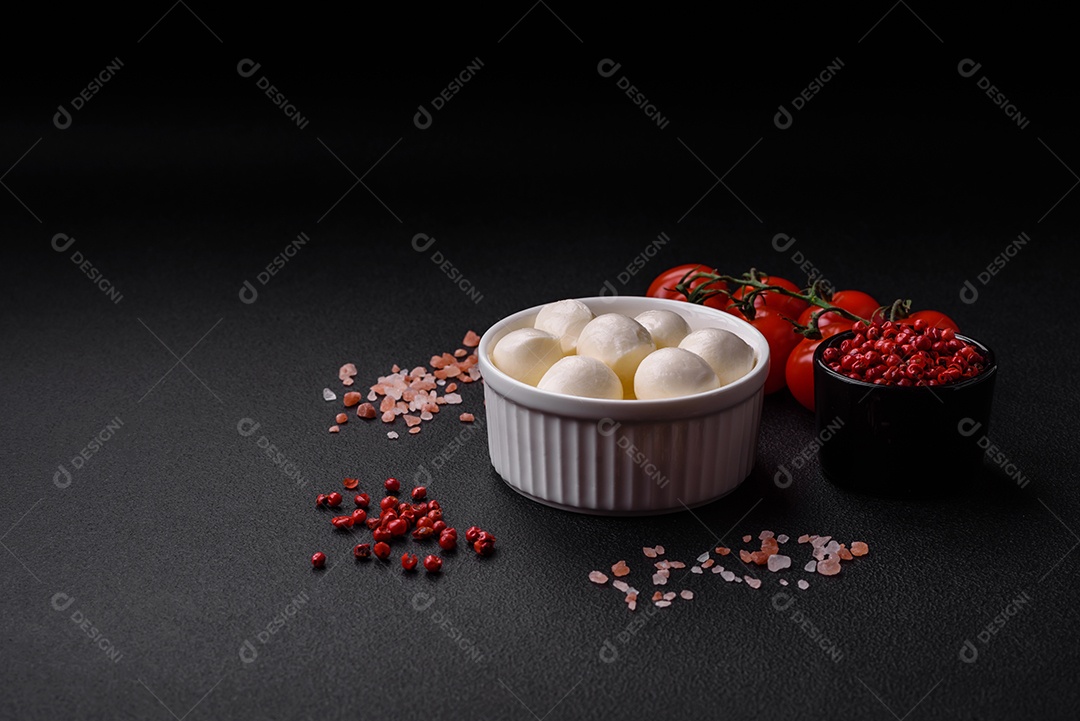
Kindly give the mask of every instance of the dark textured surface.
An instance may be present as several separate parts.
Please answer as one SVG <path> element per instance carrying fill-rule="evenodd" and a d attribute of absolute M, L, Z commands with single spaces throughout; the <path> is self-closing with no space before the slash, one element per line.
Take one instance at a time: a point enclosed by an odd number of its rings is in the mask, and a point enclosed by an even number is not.
<path fill-rule="evenodd" d="M 1069 718 L 1078 704 L 1075 600 L 1080 497 L 1075 486 L 1075 334 L 1043 338 L 1062 323 L 1076 241 L 1075 151 L 1064 18 L 935 17 L 929 8 L 883 5 L 833 17 L 754 15 L 704 20 L 685 10 L 582 17 L 571 7 L 500 8 L 365 17 L 357 22 L 324 15 L 216 17 L 212 8 L 178 5 L 139 42 L 160 11 L 114 21 L 80 53 L 55 51 L 81 38 L 91 18 L 37 19 L 26 26 L 38 48 L 17 58 L 2 143 L 4 174 L 0 323 L 2 331 L 0 570 L 0 718 L 186 718 L 577 718 L 624 715 L 747 718 Z M 652 276 L 670 265 L 702 261 L 736 273 L 753 266 L 802 281 L 794 250 L 838 284 L 943 310 L 996 351 L 1001 364 L 988 436 L 1028 483 L 1022 488 L 993 463 L 946 499 L 899 502 L 839 491 L 797 458 L 814 438 L 813 418 L 785 392 L 766 399 L 756 471 L 732 496 L 690 513 L 643 519 L 595 518 L 546 509 L 514 493 L 491 470 L 484 437 L 446 416 L 393 443 L 381 425 L 351 421 L 337 437 L 325 433 L 333 414 L 319 393 L 352 360 L 365 386 L 396 362 L 411 367 L 517 309 L 562 297 L 595 295 L 608 281 L 624 293 L 643 293 Z M 640 546 L 661 543 L 681 561 L 760 529 L 867 540 L 871 554 L 801 592 L 769 575 L 760 591 L 689 573 L 667 588 L 694 590 L 695 600 L 630 615 L 616 592 L 589 584 L 586 573 L 626 558 L 638 589 L 652 591 Z M 387 474 L 409 481 L 423 473 L 455 526 L 482 525 L 498 537 L 498 554 L 483 560 L 461 550 L 437 578 L 350 558 L 354 537 L 333 533 L 312 498 L 353 474 L 372 492 Z M 423 132 L 411 116 L 475 56 L 485 65 Z M 595 66 L 611 57 L 672 122 L 659 130 Z M 1021 130 L 955 66 L 972 57 L 1032 121 Z M 125 65 L 62 132 L 51 116 L 115 56 Z M 299 130 L 235 66 L 252 57 L 311 122 Z M 837 56 L 845 66 L 782 132 L 773 114 Z M 423 231 L 483 296 L 475 304 L 409 243 Z M 237 295 L 301 231 L 311 239 L 247 305 Z M 958 295 L 1022 231 L 1032 239 L 967 305 Z M 123 425 L 61 489 L 53 478 L 113 418 Z M 69 260 L 77 249 L 124 295 L 114 305 Z M 935 438 L 886 463 L 933 475 Z M 663 231 L 672 241 L 624 284 L 618 275 Z M 87 617 L 117 651 L 112 661 L 71 617 Z M 257 445 L 264 435 L 298 471 L 291 479 Z M 985 643 L 978 636 L 1017 597 L 1026 600 Z M 465 387 L 463 408 L 483 418 L 481 387 Z M 314 573 L 306 560 L 317 549 L 330 555 L 329 569 Z M 63 254 L 49 247 L 57 232 L 77 239 Z M 784 254 L 770 243 L 781 231 L 798 239 Z M 1015 44 L 1011 33 L 1035 27 L 1040 41 Z M 979 650 L 974 664 L 958 658 L 967 639 Z M 773 483 L 780 466 L 793 469 L 790 488 Z M 261 424 L 251 437 L 237 431 L 242 418 Z"/>

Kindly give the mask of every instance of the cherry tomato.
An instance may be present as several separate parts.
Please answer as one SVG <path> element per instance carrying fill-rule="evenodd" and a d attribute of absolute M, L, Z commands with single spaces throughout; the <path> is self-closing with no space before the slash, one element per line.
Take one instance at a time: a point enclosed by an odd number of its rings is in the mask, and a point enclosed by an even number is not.
<path fill-rule="evenodd" d="M 794 332 L 793 326 L 776 311 L 766 308 L 758 308 L 755 317 L 751 322 L 768 340 L 770 355 L 769 372 L 764 387 L 765 394 L 769 394 L 783 389 L 786 384 L 786 365 L 789 354 L 799 343 L 801 336 Z"/>
<path fill-rule="evenodd" d="M 943 313 L 931 310 L 922 310 L 911 314 L 900 322 L 906 324 L 914 324 L 915 321 L 921 319 L 927 322 L 929 326 L 942 329 L 947 328 L 951 328 L 955 333 L 960 330 L 958 325 L 953 320 Z"/>
<path fill-rule="evenodd" d="M 823 338 L 815 340 L 804 338 L 791 352 L 787 360 L 785 368 L 785 379 L 790 391 L 799 403 L 810 410 L 814 410 L 814 387 L 813 356 L 817 346 L 826 338 L 849 329 L 854 325 L 851 321 L 842 318 L 823 327 L 819 325 Z"/>
<path fill-rule="evenodd" d="M 791 319 L 796 319 L 808 305 L 805 301 L 777 293 L 764 293 L 755 297 L 754 302 L 755 308 L 767 308 Z M 789 280 L 776 276 L 761 276 L 760 281 L 767 284 L 781 287 L 794 292 L 799 292 L 801 289 Z M 751 286 L 743 286 L 734 292 L 734 297 L 740 299 L 753 290 Z"/>
<path fill-rule="evenodd" d="M 663 298 L 686 301 L 688 297 L 674 288 L 688 272 L 695 271 L 705 273 L 717 273 L 714 268 L 700 264 L 685 264 L 670 269 L 656 277 L 645 294 L 649 297 Z M 709 290 L 727 290 L 727 285 L 722 281 L 714 281 L 710 283 L 703 277 L 690 282 L 690 289 L 694 290 L 703 285 Z M 726 295 L 719 294 L 708 297 L 703 304 L 713 308 L 724 310 L 729 301 Z"/>
<path fill-rule="evenodd" d="M 877 300 L 864 292 L 853 290 L 842 290 L 834 293 L 830 303 L 869 321 L 880 306 Z M 853 322 L 834 312 L 822 313 L 817 326 L 822 329 L 838 321 L 843 321 L 850 326 Z M 798 323 L 805 326 L 809 324 L 812 314 L 820 308 L 816 306 L 810 306 L 798 317 Z"/>

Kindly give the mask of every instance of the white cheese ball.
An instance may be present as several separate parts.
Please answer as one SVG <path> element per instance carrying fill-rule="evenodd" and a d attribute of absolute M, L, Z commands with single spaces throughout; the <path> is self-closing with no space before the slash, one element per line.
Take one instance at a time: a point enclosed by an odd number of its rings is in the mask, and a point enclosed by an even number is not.
<path fill-rule="evenodd" d="M 579 336 L 577 346 L 577 355 L 593 357 L 601 361 L 614 371 L 621 381 L 626 399 L 634 399 L 634 374 L 640 362 L 648 355 L 656 349 L 649 333 L 641 324 L 627 316 L 613 313 L 598 316 L 584 327 Z"/>
<path fill-rule="evenodd" d="M 705 360 L 690 351 L 678 348 L 662 348 L 648 355 L 639 365 L 634 378 L 635 397 L 642 400 L 650 400 L 680 397 L 709 391 L 720 387 L 719 379 Z"/>
<path fill-rule="evenodd" d="M 690 327 L 683 317 L 677 313 L 669 310 L 649 310 L 643 312 L 635 317 L 649 332 L 657 348 L 677 347 L 682 340 L 691 332 Z"/>
<path fill-rule="evenodd" d="M 542 390 L 582 397 L 615 400 L 623 399 L 623 385 L 613 370 L 596 358 L 579 355 L 571 355 L 558 360 L 544 375 L 537 387 Z"/>
<path fill-rule="evenodd" d="M 575 353 L 579 335 L 584 326 L 594 318 L 592 311 L 583 302 L 573 299 L 569 299 L 547 304 L 540 310 L 534 323 L 534 327 L 552 334 L 559 338 L 565 355 Z"/>
<path fill-rule="evenodd" d="M 749 373 L 754 366 L 754 350 L 734 333 L 726 330 L 714 328 L 706 328 L 691 333 L 682 340 L 678 347 L 689 351 L 701 357 L 712 369 L 722 385 L 727 385 Z"/>
<path fill-rule="evenodd" d="M 521 328 L 508 333 L 499 340 L 492 351 L 492 361 L 495 367 L 515 379 L 534 387 L 553 364 L 563 357 L 562 348 L 558 338 L 552 334 L 533 328 Z"/>

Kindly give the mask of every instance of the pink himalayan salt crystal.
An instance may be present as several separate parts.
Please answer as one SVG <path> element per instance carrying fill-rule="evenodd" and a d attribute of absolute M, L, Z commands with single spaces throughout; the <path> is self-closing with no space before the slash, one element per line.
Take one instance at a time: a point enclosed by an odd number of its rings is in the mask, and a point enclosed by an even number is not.
<path fill-rule="evenodd" d="M 387 437 L 391 439 L 396 439 L 399 437 L 397 432 L 393 431 L 391 431 L 387 433 Z"/>
<path fill-rule="evenodd" d="M 343 380 L 348 377 L 357 375 L 357 370 L 356 366 L 352 363 L 345 363 L 339 370 L 339 379 Z"/>
<path fill-rule="evenodd" d="M 655 553 L 656 551 L 657 556 L 660 556 L 665 554 L 665 550 L 663 546 L 662 545 L 658 545 L 654 547 Z"/>
<path fill-rule="evenodd" d="M 770 572 L 776 572 L 787 568 L 791 566 L 791 558 L 787 556 L 779 554 L 773 554 L 768 557 L 767 565 Z"/>
<path fill-rule="evenodd" d="M 662 600 L 663 596 L 662 592 L 658 591 L 656 591 L 653 595 L 651 600 L 655 601 Z"/>
<path fill-rule="evenodd" d="M 632 600 L 628 600 L 627 602 L 627 606 L 630 611 L 635 611 L 637 607 L 636 598 L 636 597 Z"/>
<path fill-rule="evenodd" d="M 738 583 L 742 583 L 743 581 L 742 577 L 736 576 L 734 577 L 734 581 Z"/>
<path fill-rule="evenodd" d="M 357 409 L 357 416 L 361 418 L 371 419 L 376 417 L 376 411 L 373 405 L 368 402 L 366 402 L 359 405 Z"/>
<path fill-rule="evenodd" d="M 628 593 L 630 588 L 628 584 L 624 581 L 618 579 L 613 582 L 613 587 L 625 593 Z M 597 571 L 593 573 L 598 573 Z"/>
<path fill-rule="evenodd" d="M 337 396 L 333 391 L 328 388 L 324 388 L 322 393 L 325 401 L 331 401 L 336 400 Z"/>
<path fill-rule="evenodd" d="M 465 335 L 461 344 L 467 347 L 478 347 L 480 340 L 480 336 L 470 329 Z"/>
<path fill-rule="evenodd" d="M 832 536 L 817 536 L 812 538 L 811 539 L 811 544 L 816 548 L 823 547 L 831 540 Z"/>
<path fill-rule="evenodd" d="M 421 427 L 412 427 L 414 428 L 410 428 L 408 432 L 411 434 L 417 434 L 421 431 Z"/>
<path fill-rule="evenodd" d="M 657 554 L 654 548 L 648 547 L 643 547 L 643 554 L 648 558 L 656 558 Z"/>
<path fill-rule="evenodd" d="M 666 570 L 670 568 L 670 563 L 666 560 L 662 560 L 654 563 L 654 567 L 661 570 Z"/>
<path fill-rule="evenodd" d="M 686 563 L 679 561 L 670 561 L 670 568 L 677 569 L 681 569 L 686 567 Z"/>
<path fill-rule="evenodd" d="M 408 427 L 411 428 L 420 424 L 421 420 L 419 417 L 407 414 L 403 416 L 403 417 Z"/>
<path fill-rule="evenodd" d="M 759 535 L 759 540 L 763 541 L 770 538 L 774 538 L 774 532 L 767 530 L 763 530 Z"/>
<path fill-rule="evenodd" d="M 744 543 L 749 543 L 751 540 L 752 536 L 748 534 L 742 537 L 742 539 Z"/>
<path fill-rule="evenodd" d="M 611 568 L 613 574 L 617 577 L 622 577 L 627 575 L 630 573 L 630 569 L 622 559 L 615 564 Z"/>
<path fill-rule="evenodd" d="M 845 546 L 844 544 L 840 544 L 837 554 L 842 560 L 853 560 L 854 556 Z"/>
<path fill-rule="evenodd" d="M 837 553 L 840 548 L 840 544 L 834 540 L 830 540 L 828 544 L 823 548 L 824 552 L 828 555 L 832 555 Z"/>
<path fill-rule="evenodd" d="M 348 386 L 352 386 L 354 383 L 354 379 L 350 377 L 347 377 L 343 379 L 342 380 L 343 385 Z"/>
<path fill-rule="evenodd" d="M 460 348 L 453 352 L 454 357 L 458 358 L 462 358 L 468 355 L 468 351 L 464 348 Z"/>
<path fill-rule="evenodd" d="M 658 572 L 652 575 L 652 581 L 654 585 L 666 585 L 669 577 Z"/>
<path fill-rule="evenodd" d="M 798 587 L 802 590 L 806 590 L 809 586 L 809 584 L 806 580 L 800 579 L 797 583 Z"/>
<path fill-rule="evenodd" d="M 716 574 L 721 573 L 725 570 L 722 566 L 716 565 L 711 570 L 713 574 Z"/>
<path fill-rule="evenodd" d="M 593 571 L 589 573 L 589 580 L 597 584 L 605 584 L 608 580 L 608 576 L 601 572 L 597 571 Z"/>
<path fill-rule="evenodd" d="M 348 416 L 344 413 L 340 413 L 336 416 L 335 420 L 338 425 L 342 425 L 348 423 Z"/>
<path fill-rule="evenodd" d="M 702 563 L 709 559 L 709 554 L 707 551 L 696 558 L 697 563 Z"/>
<path fill-rule="evenodd" d="M 393 398 L 386 396 L 381 402 L 379 408 L 380 411 L 385 413 L 394 409 L 396 404 Z"/>
<path fill-rule="evenodd" d="M 349 392 L 344 395 L 344 407 L 351 407 L 357 405 L 361 400 L 361 395 L 356 392 Z"/>
<path fill-rule="evenodd" d="M 752 588 L 757 589 L 761 587 L 762 583 L 760 579 L 753 578 L 749 576 L 744 576 L 744 579 L 747 585 Z"/>
<path fill-rule="evenodd" d="M 368 399 L 366 400 L 373 402 L 378 399 L 378 395 L 374 392 L 376 391 L 370 391 L 366 398 Z"/>
<path fill-rule="evenodd" d="M 332 433 L 337 433 L 341 430 L 340 429 L 338 425 L 334 425 L 329 428 L 329 432 Z"/>
<path fill-rule="evenodd" d="M 464 423 L 470 423 L 474 422 L 475 418 L 472 413 L 463 413 L 459 415 L 459 420 Z"/>
<path fill-rule="evenodd" d="M 654 606 L 662 608 L 671 606 L 671 602 L 666 600 L 665 600 L 654 601 Z"/>
<path fill-rule="evenodd" d="M 384 423 L 388 423 L 393 422 L 396 416 L 392 409 L 391 411 L 387 411 L 382 414 L 381 419 Z"/>
<path fill-rule="evenodd" d="M 736 577 L 734 573 L 730 571 L 723 571 L 720 576 L 727 582 L 731 582 L 736 580 Z"/>
<path fill-rule="evenodd" d="M 677 597 L 675 592 L 668 592 L 663 594 L 663 600 L 669 600 L 667 601 L 673 600 Z"/>
<path fill-rule="evenodd" d="M 691 568 L 691 572 L 697 574 L 702 574 L 703 572 L 702 568 L 700 566 L 696 565 Z"/>
<path fill-rule="evenodd" d="M 455 383 L 450 383 L 446 386 L 445 391 L 448 393 L 455 392 L 457 389 L 457 384 Z"/>
<path fill-rule="evenodd" d="M 808 561 L 804 568 L 805 571 L 812 573 L 816 572 L 817 562 L 813 560 Z"/>
<path fill-rule="evenodd" d="M 462 403 L 462 398 L 460 394 L 454 393 L 447 393 L 444 397 L 446 404 L 454 405 Z"/>
<path fill-rule="evenodd" d="M 714 560 L 710 558 L 705 561 L 705 562 L 701 564 L 703 569 L 707 569 L 713 566 L 715 562 Z"/>
<path fill-rule="evenodd" d="M 835 556 L 830 556 L 824 560 L 818 562 L 817 567 L 817 572 L 822 575 L 831 576 L 839 573 L 841 567 L 839 558 Z"/>
<path fill-rule="evenodd" d="M 420 415 L 421 421 L 428 421 L 433 419 L 433 414 L 427 411 L 423 411 Z"/>
<path fill-rule="evenodd" d="M 784 544 L 786 543 L 791 539 L 785 534 L 779 534 L 776 538 L 779 544 Z"/>
<path fill-rule="evenodd" d="M 803 544 L 809 542 L 809 535 L 803 534 L 797 539 L 798 544 Z"/>
<path fill-rule="evenodd" d="M 680 592 L 681 599 L 682 598 L 685 600 L 691 600 L 695 597 L 691 590 L 684 590 Z"/>
<path fill-rule="evenodd" d="M 787 586 L 788 585 L 788 581 L 785 579 L 780 579 L 779 583 L 783 586 Z"/>
<path fill-rule="evenodd" d="M 857 541 L 852 543 L 850 551 L 853 556 L 865 556 L 868 552 L 868 546 L 865 542 Z"/>

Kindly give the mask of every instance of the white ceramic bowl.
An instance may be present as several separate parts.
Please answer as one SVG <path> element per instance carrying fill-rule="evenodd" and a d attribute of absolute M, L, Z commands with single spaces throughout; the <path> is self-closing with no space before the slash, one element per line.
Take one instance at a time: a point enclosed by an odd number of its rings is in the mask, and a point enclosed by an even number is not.
<path fill-rule="evenodd" d="M 497 322 L 483 334 L 479 347 L 479 366 L 483 374 L 490 455 L 496 472 L 515 490 L 539 502 L 567 510 L 604 515 L 639 515 L 675 512 L 708 503 L 732 491 L 750 474 L 754 463 L 769 356 L 768 342 L 756 328 L 740 318 L 705 306 L 658 298 L 621 296 L 580 298 L 595 314 L 620 313 L 633 316 L 650 309 L 668 309 L 683 315 L 693 331 L 712 326 L 733 332 L 754 348 L 755 366 L 745 377 L 718 389 L 685 397 L 657 400 L 606 400 L 576 397 L 544 391 L 512 379 L 493 366 L 490 353 L 499 339 L 512 330 L 531 326 L 542 305 L 526 309 Z"/>

